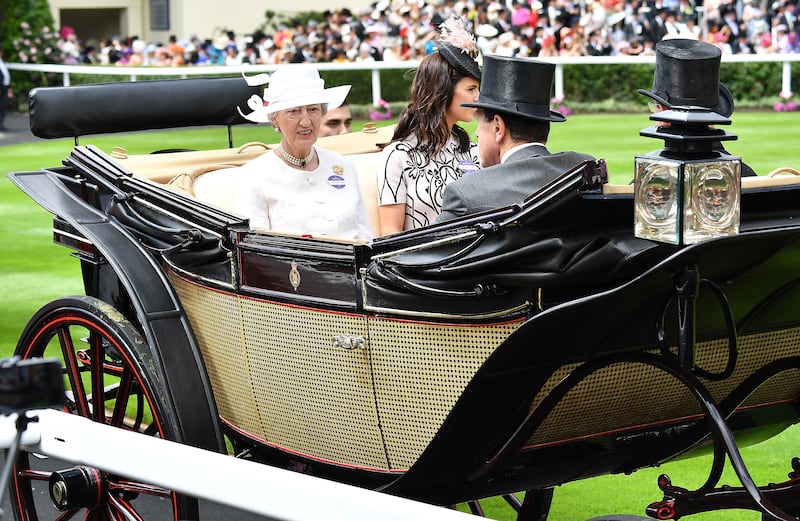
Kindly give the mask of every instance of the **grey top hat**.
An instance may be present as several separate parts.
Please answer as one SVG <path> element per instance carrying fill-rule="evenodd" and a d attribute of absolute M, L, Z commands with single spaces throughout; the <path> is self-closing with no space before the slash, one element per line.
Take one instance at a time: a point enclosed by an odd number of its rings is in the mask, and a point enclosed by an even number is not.
<path fill-rule="evenodd" d="M 495 112 L 519 116 L 524 118 L 542 121 L 563 122 L 567 118 L 560 113 L 550 110 L 551 91 L 555 68 L 555 64 L 524 58 L 517 58 L 488 55 L 484 57 L 482 78 L 478 102 L 461 104 L 462 106 L 487 109 Z"/>
<path fill-rule="evenodd" d="M 653 86 L 651 90 L 639 89 L 639 93 L 649 97 L 668 108 L 679 106 L 692 106 L 706 108 L 727 118 L 734 112 L 734 102 L 730 91 L 719 82 L 721 55 L 721 49 L 708 43 L 689 39 L 670 39 L 660 41 L 656 46 L 656 56 Z"/>

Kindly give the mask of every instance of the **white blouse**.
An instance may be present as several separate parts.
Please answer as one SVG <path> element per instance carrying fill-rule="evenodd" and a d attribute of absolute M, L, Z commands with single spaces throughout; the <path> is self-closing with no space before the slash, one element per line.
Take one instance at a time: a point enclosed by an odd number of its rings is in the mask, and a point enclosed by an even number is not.
<path fill-rule="evenodd" d="M 455 136 L 451 135 L 443 150 L 432 157 L 424 155 L 418 148 L 416 138 L 411 136 L 402 141 L 395 141 L 385 147 L 377 176 L 379 205 L 386 205 L 401 203 L 406 204 L 404 225 L 403 230 L 414 229 L 434 223 L 442 210 L 443 192 L 447 184 L 479 169 L 478 147 L 476 143 L 471 143 L 469 152 L 462 153 L 457 150 L 458 142 Z"/>
<path fill-rule="evenodd" d="M 372 240 L 371 225 L 365 209 L 358 183 L 358 176 L 354 163 L 349 159 L 336 153 L 315 147 L 319 161 L 318 167 L 311 172 L 292 168 L 285 163 L 274 153 L 266 153 L 238 168 L 243 169 L 236 199 L 236 213 L 249 218 L 251 229 L 267 230 L 319 237 L 326 236 L 357 240 Z"/>

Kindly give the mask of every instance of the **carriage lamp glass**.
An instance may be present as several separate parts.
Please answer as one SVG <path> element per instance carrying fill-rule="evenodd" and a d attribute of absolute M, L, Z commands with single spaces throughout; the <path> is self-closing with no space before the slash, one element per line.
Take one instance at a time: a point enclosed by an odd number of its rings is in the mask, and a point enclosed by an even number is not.
<path fill-rule="evenodd" d="M 635 204 L 635 236 L 661 242 L 676 243 L 679 234 L 678 225 L 679 169 L 680 165 L 654 159 L 636 157 Z"/>
<path fill-rule="evenodd" d="M 640 155 L 636 160 L 635 205 L 635 233 L 637 237 L 674 244 L 691 244 L 717 237 L 737 234 L 740 215 L 740 161 L 724 160 L 695 162 L 673 161 Z"/>
<path fill-rule="evenodd" d="M 719 140 L 736 138 L 732 134 L 709 127 L 711 123 L 694 113 L 689 116 L 681 111 L 672 110 L 658 116 L 671 121 L 669 129 L 661 126 L 643 130 L 642 135 L 665 139 L 665 149 L 650 154 L 636 156 L 634 186 L 634 220 L 636 237 L 678 245 L 688 245 L 719 237 L 739 234 L 741 192 L 740 179 L 741 161 L 713 144 Z M 720 115 L 707 116 L 717 125 Z"/>

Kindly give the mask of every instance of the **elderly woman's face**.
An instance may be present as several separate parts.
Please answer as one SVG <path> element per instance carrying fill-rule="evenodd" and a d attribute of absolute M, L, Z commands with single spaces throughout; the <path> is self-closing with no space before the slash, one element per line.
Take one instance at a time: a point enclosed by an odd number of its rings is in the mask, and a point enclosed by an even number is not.
<path fill-rule="evenodd" d="M 317 104 L 291 108 L 275 113 L 272 118 L 273 124 L 279 128 L 284 139 L 286 147 L 293 153 L 300 152 L 308 153 L 312 145 L 316 142 L 324 112 L 321 104 Z"/>

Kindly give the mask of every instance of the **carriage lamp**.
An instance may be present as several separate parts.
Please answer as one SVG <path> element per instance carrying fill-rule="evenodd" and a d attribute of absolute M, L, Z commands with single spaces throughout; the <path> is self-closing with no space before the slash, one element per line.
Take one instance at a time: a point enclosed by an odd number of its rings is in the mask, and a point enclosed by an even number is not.
<path fill-rule="evenodd" d="M 716 113 L 700 107 L 673 107 L 651 115 L 651 119 L 662 124 L 642 130 L 639 135 L 665 140 L 664 148 L 653 153 L 635 156 L 634 196 L 635 200 L 635 237 L 679 245 L 688 245 L 723 236 L 736 235 L 739 229 L 741 184 L 740 179 L 741 159 L 727 153 L 719 143 L 737 139 L 735 135 L 714 127 L 731 123 L 729 119 Z"/>

